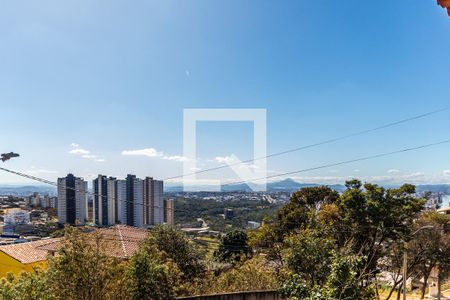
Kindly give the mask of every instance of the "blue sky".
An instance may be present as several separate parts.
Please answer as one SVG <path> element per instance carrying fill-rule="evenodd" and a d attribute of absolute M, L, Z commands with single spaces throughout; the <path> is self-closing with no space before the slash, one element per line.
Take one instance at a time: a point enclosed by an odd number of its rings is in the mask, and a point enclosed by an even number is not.
<path fill-rule="evenodd" d="M 373 127 L 447 106 L 450 102 L 449 72 L 450 68 L 450 17 L 432 1 L 389 0 L 379 1 L 282 1 L 78 1 L 5 1 L 0 4 L 0 82 L 1 152 L 17 151 L 23 156 L 3 166 L 53 180 L 69 172 L 90 179 L 98 173 L 122 177 L 129 173 L 165 178 L 183 173 L 181 158 L 183 150 L 183 108 L 263 108 L 267 110 L 267 152 L 272 153 Z M 449 139 L 450 118 L 448 111 L 431 117 L 333 144 L 268 160 L 268 170 L 274 174 Z M 297 175 L 297 181 L 340 182 L 349 176 L 382 182 L 450 182 L 450 144 L 436 148 Z M 234 154 L 243 159 L 252 158 L 252 127 L 250 123 L 213 122 L 199 125 L 197 134 L 199 169 L 218 166 L 217 158 Z M 229 169 L 200 176 L 205 179 L 233 180 L 235 176 Z M 0 183 L 19 183 L 29 181 L 0 172 Z M 125 156 L 122 151 L 144 150 L 145 156 Z"/>

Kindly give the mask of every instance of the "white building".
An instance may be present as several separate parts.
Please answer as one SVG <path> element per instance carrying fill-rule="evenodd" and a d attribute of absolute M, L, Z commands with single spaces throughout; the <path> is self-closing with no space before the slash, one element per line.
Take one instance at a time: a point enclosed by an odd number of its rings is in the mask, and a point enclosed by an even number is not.
<path fill-rule="evenodd" d="M 39 193 L 35 192 L 34 194 L 29 197 L 28 201 L 28 205 L 35 207 L 39 207 L 41 204 L 41 195 L 40 197 Z"/>
<path fill-rule="evenodd" d="M 50 199 L 48 195 L 46 195 L 41 199 L 40 203 L 40 207 L 45 208 L 49 208 L 50 206 Z"/>
<path fill-rule="evenodd" d="M 80 178 L 75 177 L 73 174 L 68 174 L 67 177 L 62 178 L 58 178 L 58 200 L 57 206 L 58 222 L 62 224 L 75 224 L 84 225 L 86 221 L 87 217 L 87 182 Z"/>
<path fill-rule="evenodd" d="M 248 221 L 248 228 L 252 229 L 256 229 L 260 227 L 261 225 L 261 223 L 252 221 Z"/>
<path fill-rule="evenodd" d="M 15 209 L 7 212 L 4 216 L 4 222 L 5 226 L 13 226 L 23 224 L 28 224 L 30 221 L 30 212 L 19 209 Z"/>

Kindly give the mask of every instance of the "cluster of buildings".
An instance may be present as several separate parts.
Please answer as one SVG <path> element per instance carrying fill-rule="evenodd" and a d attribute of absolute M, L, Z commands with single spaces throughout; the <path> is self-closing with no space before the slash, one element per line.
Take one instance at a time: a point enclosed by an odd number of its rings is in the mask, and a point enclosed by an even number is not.
<path fill-rule="evenodd" d="M 438 210 L 442 208 L 445 208 L 450 206 L 450 196 L 442 192 L 434 192 L 422 191 L 416 193 L 415 196 L 419 198 L 426 198 L 427 200 L 425 204 L 425 209 L 428 210 Z"/>
<path fill-rule="evenodd" d="M 170 191 L 165 193 L 170 197 L 177 198 L 199 199 L 204 200 L 212 200 L 220 202 L 239 201 L 263 201 L 271 203 L 283 203 L 289 201 L 292 192 L 288 191 L 278 191 L 256 192 L 238 191 L 234 191 L 211 192 L 204 191 L 194 192 Z"/>
<path fill-rule="evenodd" d="M 102 175 L 93 180 L 92 193 L 88 192 L 88 183 L 81 178 L 77 177 L 70 173 L 66 177 L 58 179 L 58 187 L 57 191 L 58 197 L 57 207 L 58 221 L 62 224 L 75 224 L 84 225 L 88 219 L 88 194 L 93 194 L 92 215 L 92 220 L 95 225 L 102 226 L 109 226 L 117 224 L 122 224 L 142 228 L 165 223 L 173 225 L 174 221 L 174 215 L 173 199 L 163 200 L 163 181 L 153 179 L 152 177 L 147 177 L 143 179 L 138 178 L 134 175 L 129 175 L 124 179 L 119 179 Z"/>
<path fill-rule="evenodd" d="M 38 207 L 46 209 L 47 208 L 56 208 L 57 206 L 57 199 L 56 197 L 52 197 L 48 195 L 44 195 L 44 196 L 40 195 L 38 192 L 34 192 L 32 195 L 25 198 L 26 205 L 32 207 Z"/>
<path fill-rule="evenodd" d="M 22 196 L 0 196 L 0 244 L 5 244 L 16 243 L 32 240 L 37 236 L 47 236 L 59 228 L 55 223 L 56 215 L 55 217 L 56 210 L 55 210 L 57 201 L 56 197 L 50 196 L 46 193 L 43 195 L 37 192 L 30 192 L 30 194 Z"/>
<path fill-rule="evenodd" d="M 23 210 L 19 209 L 12 209 L 10 210 L 4 214 L 4 225 L 7 226 L 11 226 L 30 223 L 30 212 L 28 211 Z"/>
<path fill-rule="evenodd" d="M 3 234 L 13 234 L 15 231 L 16 227 L 22 225 L 26 225 L 30 223 L 30 212 L 25 210 L 19 209 L 10 209 L 6 211 L 5 212 L 3 218 L 3 225 L 2 230 Z M 0 237 L 0 244 L 4 242 Z"/>
<path fill-rule="evenodd" d="M 47 236 L 59 228 L 56 225 L 48 223 L 50 218 L 47 212 L 41 210 L 31 209 L 33 210 L 18 208 L 10 208 L 3 210 L 3 214 L 0 218 L 1 222 L 0 223 L 0 245 L 23 243 L 40 239 L 43 236 Z"/>

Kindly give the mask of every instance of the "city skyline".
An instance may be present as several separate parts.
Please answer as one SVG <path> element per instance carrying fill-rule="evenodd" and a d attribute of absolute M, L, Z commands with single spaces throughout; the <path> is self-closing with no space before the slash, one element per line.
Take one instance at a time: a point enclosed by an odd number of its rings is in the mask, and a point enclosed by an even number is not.
<path fill-rule="evenodd" d="M 439 55 L 450 52 L 448 20 L 445 10 L 425 2 L 412 4 L 406 1 L 373 1 L 368 8 L 357 1 L 338 3 L 291 2 L 291 6 L 282 7 L 272 3 L 251 1 L 240 5 L 240 11 L 236 12 L 232 1 L 227 3 L 193 2 L 174 5 L 169 1 L 137 2 L 132 6 L 115 3 L 104 10 L 99 6 L 85 1 L 62 3 L 47 1 L 54 9 L 38 4 L 25 12 L 17 3 L 6 3 L 0 14 L 2 47 L 0 54 L 6 59 L 0 72 L 2 119 L 7 126 L 2 132 L 1 152 L 15 151 L 22 155 L 0 166 L 55 181 L 71 171 L 89 182 L 99 174 L 117 175 L 131 173 L 142 177 L 150 173 L 162 179 L 183 174 L 183 109 L 188 108 L 263 108 L 267 110 L 267 154 L 318 142 L 446 107 L 450 98 L 450 92 L 444 83 L 450 64 Z M 431 143 L 450 138 L 448 111 L 425 118 L 325 146 L 270 159 L 267 164 L 270 175 Z M 332 184 L 353 177 L 380 183 L 450 183 L 449 145 L 442 145 L 405 154 L 290 176 L 296 181 Z M 234 154 L 242 160 L 252 158 L 252 128 L 249 122 L 200 122 L 198 129 L 198 169 L 218 167 Z M 239 180 L 229 168 L 201 175 L 202 180 L 222 179 L 224 183 Z M 0 182 L 4 184 L 29 184 L 29 180 L 1 172 Z"/>
<path fill-rule="evenodd" d="M 88 182 L 81 178 L 69 173 L 66 177 L 58 178 L 57 187 L 57 193 L 58 197 L 57 206 L 58 221 L 60 224 L 83 225 L 87 222 L 91 222 L 97 226 L 109 226 L 120 224 L 144 228 L 143 227 L 160 225 L 166 223 L 173 224 L 173 200 L 169 199 L 163 199 L 163 181 L 155 180 L 151 177 L 139 178 L 134 175 L 128 174 L 125 179 L 119 179 L 99 174 L 97 178 L 92 181 L 92 193 L 88 189 Z M 88 204 L 91 199 L 92 203 Z"/>
<path fill-rule="evenodd" d="M 98 300 L 157 299 L 321 299 L 450 299 L 450 89 L 447 81 L 450 68 L 450 0 L 344 0 L 218 0 L 137 0 L 131 1 L 45 0 L 37 1 L 4 1 L 0 6 L 0 269 L 0 299 Z"/>

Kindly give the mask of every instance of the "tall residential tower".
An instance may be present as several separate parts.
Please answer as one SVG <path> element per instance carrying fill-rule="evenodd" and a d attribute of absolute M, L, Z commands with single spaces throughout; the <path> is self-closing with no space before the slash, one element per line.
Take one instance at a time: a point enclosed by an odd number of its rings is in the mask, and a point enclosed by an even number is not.
<path fill-rule="evenodd" d="M 165 204 L 163 200 L 163 181 L 155 180 L 151 177 L 140 179 L 135 176 L 128 174 L 125 180 L 119 180 L 113 177 L 108 177 L 100 174 L 93 182 L 93 219 L 95 224 L 101 226 L 107 226 L 115 224 L 123 224 L 138 227 L 147 227 L 164 223 L 167 216 L 165 213 Z M 173 217 L 169 215 L 168 221 L 173 224 Z M 173 212 L 173 203 L 171 201 L 169 209 Z"/>
<path fill-rule="evenodd" d="M 151 177 L 146 177 L 144 180 L 144 190 L 143 194 L 144 200 L 144 209 L 143 213 L 145 225 L 158 225 L 164 223 L 164 214 L 163 191 L 163 181 L 155 180 Z"/>
<path fill-rule="evenodd" d="M 57 184 L 58 196 L 57 212 L 58 218 L 58 222 L 61 224 L 69 224 L 76 225 L 74 224 L 84 225 L 87 218 L 87 182 L 80 178 L 76 177 L 72 174 L 68 174 L 65 178 L 58 178 Z"/>
<path fill-rule="evenodd" d="M 113 225 L 117 223 L 118 218 L 117 209 L 118 211 L 117 190 L 117 182 L 116 178 L 99 175 L 98 178 L 93 180 L 93 219 L 95 224 L 104 226 L 109 225 Z"/>

